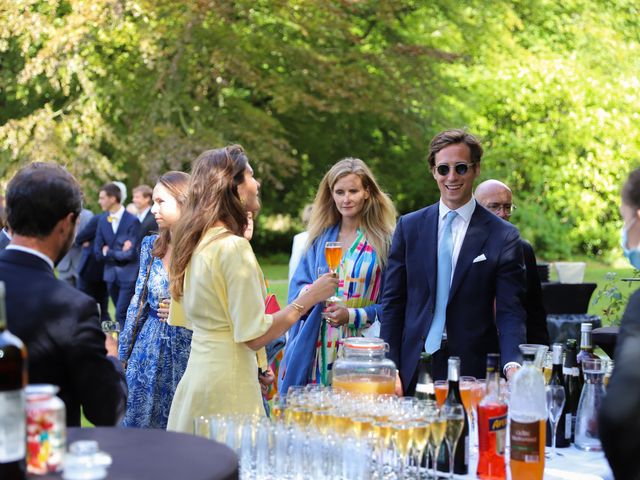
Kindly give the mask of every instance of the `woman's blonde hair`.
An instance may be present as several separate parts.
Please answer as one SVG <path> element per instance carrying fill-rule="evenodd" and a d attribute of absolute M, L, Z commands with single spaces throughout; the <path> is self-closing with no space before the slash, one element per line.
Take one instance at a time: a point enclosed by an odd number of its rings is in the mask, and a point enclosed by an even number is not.
<path fill-rule="evenodd" d="M 187 194 L 187 200 L 180 217 L 173 229 L 174 246 L 170 269 L 170 286 L 172 298 L 182 299 L 185 273 L 194 251 L 204 234 L 217 222 L 221 222 L 235 235 L 242 236 L 247 226 L 247 212 L 238 195 L 238 185 L 244 182 L 244 174 L 248 164 L 248 159 L 242 147 L 238 145 L 203 152 L 194 162 Z"/>
<path fill-rule="evenodd" d="M 334 164 L 324 177 L 321 182 L 313 204 L 311 216 L 308 229 L 309 233 L 308 248 L 322 234 L 324 230 L 340 222 L 342 217 L 335 204 L 332 194 L 335 184 L 342 178 L 350 174 L 356 174 L 360 179 L 364 188 L 368 191 L 369 195 L 360 214 L 360 228 L 368 241 L 376 252 L 380 265 L 385 266 L 396 221 L 396 211 L 392 201 L 386 194 L 382 192 L 369 168 L 362 160 L 355 158 L 345 158 Z"/>

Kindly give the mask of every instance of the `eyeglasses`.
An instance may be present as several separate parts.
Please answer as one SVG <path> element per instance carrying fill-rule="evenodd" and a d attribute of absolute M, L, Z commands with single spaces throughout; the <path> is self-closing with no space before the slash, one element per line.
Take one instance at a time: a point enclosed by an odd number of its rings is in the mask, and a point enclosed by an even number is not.
<path fill-rule="evenodd" d="M 464 175 L 468 172 L 469 168 L 473 166 L 475 163 L 458 163 L 453 167 L 458 175 Z M 449 174 L 451 167 L 446 164 L 440 164 L 435 167 L 437 173 L 441 176 L 446 176 Z"/>
<path fill-rule="evenodd" d="M 506 215 L 511 215 L 516 208 L 516 206 L 512 204 L 506 204 L 490 203 L 486 205 L 486 208 L 493 213 L 496 214 L 502 210 Z"/>

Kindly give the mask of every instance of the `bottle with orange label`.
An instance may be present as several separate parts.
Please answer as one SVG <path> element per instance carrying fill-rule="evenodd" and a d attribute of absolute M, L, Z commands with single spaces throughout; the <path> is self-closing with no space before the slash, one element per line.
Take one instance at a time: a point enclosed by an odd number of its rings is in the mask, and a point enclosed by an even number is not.
<path fill-rule="evenodd" d="M 507 405 L 500 397 L 500 376 L 499 372 L 500 362 L 499 354 L 487 354 L 486 395 L 478 406 L 479 460 L 477 470 L 477 476 L 482 479 L 506 479 L 505 453 L 507 416 Z"/>
<path fill-rule="evenodd" d="M 511 478 L 521 480 L 542 480 L 544 471 L 546 427 L 547 412 L 544 377 L 540 370 L 534 366 L 535 350 L 522 346 L 524 362 L 523 367 L 514 376 L 511 387 L 509 411 L 510 446 L 511 451 L 510 462 Z"/>

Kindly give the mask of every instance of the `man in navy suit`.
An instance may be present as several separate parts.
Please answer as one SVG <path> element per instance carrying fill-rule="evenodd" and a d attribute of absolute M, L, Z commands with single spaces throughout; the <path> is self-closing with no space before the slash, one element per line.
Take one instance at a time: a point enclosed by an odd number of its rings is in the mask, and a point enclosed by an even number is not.
<path fill-rule="evenodd" d="M 411 395 L 415 389 L 418 361 L 422 350 L 432 354 L 432 374 L 435 379 L 446 378 L 448 356 L 460 356 L 462 374 L 484 377 L 487 353 L 500 352 L 505 374 L 509 377 L 518 365 L 520 354 L 518 345 L 525 342 L 525 314 L 521 301 L 525 286 L 522 251 L 518 230 L 477 204 L 472 195 L 473 183 L 479 174 L 483 148 L 473 136 L 462 130 L 449 130 L 436 135 L 430 144 L 429 161 L 431 172 L 438 185 L 441 197 L 438 203 L 401 217 L 398 222 L 392 243 L 385 278 L 381 335 L 390 345 L 389 356 L 399 368 L 399 391 Z"/>
<path fill-rule="evenodd" d="M 138 274 L 139 256 L 139 243 L 140 223 L 137 218 L 125 210 L 120 202 L 121 192 L 117 185 L 109 183 L 100 188 L 99 195 L 99 203 L 105 213 L 99 217 L 94 245 L 94 254 L 97 260 L 104 263 L 103 279 L 107 283 L 109 294 L 115 306 L 116 312 L 116 319 L 123 329 L 126 316 L 127 309 L 134 292 L 136 279 Z"/>
<path fill-rule="evenodd" d="M 103 278 L 104 272 L 104 263 L 96 260 L 94 253 L 94 241 L 96 236 L 98 221 L 102 215 L 93 215 L 83 228 L 79 226 L 75 241 L 76 246 L 82 249 L 77 269 L 78 273 L 78 283 L 77 288 L 81 291 L 94 298 L 96 302 L 100 305 L 101 315 L 101 321 L 110 321 L 111 318 L 108 309 L 108 305 L 109 297 L 106 283 Z"/>
<path fill-rule="evenodd" d="M 80 426 L 80 406 L 88 420 L 97 425 L 115 425 L 121 420 L 126 403 L 127 390 L 121 365 L 117 357 L 118 343 L 101 331 L 96 301 L 54 276 L 54 266 L 66 253 L 73 242 L 82 200 L 79 186 L 71 174 L 58 165 L 38 162 L 22 168 L 10 182 L 7 189 L 7 217 L 12 229 L 11 243 L 0 254 L 0 280 L 6 284 L 6 311 L 9 330 L 23 341 L 28 351 L 28 374 L 30 383 L 50 383 L 60 387 L 59 396 L 65 402 L 67 425 Z"/>
<path fill-rule="evenodd" d="M 538 272 L 536 258 L 533 247 L 530 243 L 522 239 L 522 245 L 526 275 L 526 294 L 523 301 L 526 314 L 526 342 L 532 344 L 550 345 L 550 340 L 546 318 L 546 312 L 543 304 L 541 283 Z M 476 186 L 475 197 L 478 203 L 505 221 L 509 222 L 514 208 L 511 189 L 504 183 L 490 178 Z"/>
<path fill-rule="evenodd" d="M 148 185 L 140 185 L 133 189 L 133 195 L 132 200 L 138 211 L 137 217 L 141 224 L 140 235 L 140 244 L 143 237 L 159 232 L 158 231 L 158 226 L 156 222 L 155 217 L 151 212 L 151 208 L 153 203 L 152 197 L 153 191 Z"/>

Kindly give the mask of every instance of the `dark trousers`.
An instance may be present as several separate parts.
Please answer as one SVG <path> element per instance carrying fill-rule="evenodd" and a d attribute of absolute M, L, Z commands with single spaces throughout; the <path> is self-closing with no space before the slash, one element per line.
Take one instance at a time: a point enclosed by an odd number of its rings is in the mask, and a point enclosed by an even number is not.
<path fill-rule="evenodd" d="M 448 344 L 446 340 L 443 340 L 440 348 L 438 351 L 434 352 L 431 358 L 431 376 L 434 381 L 439 380 L 447 380 L 448 374 L 448 359 L 450 355 L 448 348 Z M 404 396 L 413 396 L 415 393 L 415 389 L 418 378 L 418 368 L 417 368 L 409 384 L 404 390 Z"/>
<path fill-rule="evenodd" d="M 115 306 L 116 314 L 116 319 L 120 325 L 121 331 L 124 327 L 128 307 L 135 290 L 135 282 L 120 282 L 117 281 L 113 282 L 108 282 L 108 288 L 109 294 Z"/>
<path fill-rule="evenodd" d="M 78 289 L 95 299 L 99 305 L 101 310 L 101 321 L 110 321 L 111 319 L 108 309 L 108 295 L 107 286 L 105 282 L 101 280 L 99 281 L 92 281 L 86 280 L 79 276 L 78 283 Z"/>

